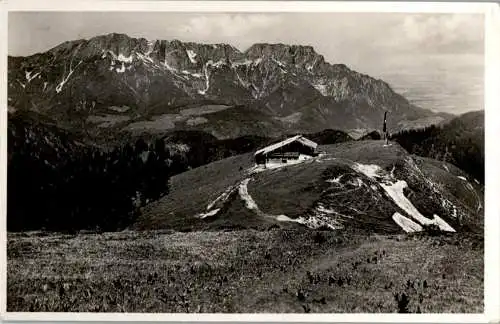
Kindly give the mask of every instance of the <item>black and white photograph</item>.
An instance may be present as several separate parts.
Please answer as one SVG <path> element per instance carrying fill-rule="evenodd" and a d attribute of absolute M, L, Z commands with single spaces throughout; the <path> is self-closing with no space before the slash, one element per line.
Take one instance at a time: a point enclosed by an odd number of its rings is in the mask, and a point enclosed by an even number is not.
<path fill-rule="evenodd" d="M 483 314 L 485 307 L 485 16 L 480 12 L 333 12 L 287 11 L 285 4 L 283 12 L 219 10 L 149 11 L 24 10 L 7 12 L 6 121 L 6 293 L 6 313 L 173 313 L 416 314 Z"/>

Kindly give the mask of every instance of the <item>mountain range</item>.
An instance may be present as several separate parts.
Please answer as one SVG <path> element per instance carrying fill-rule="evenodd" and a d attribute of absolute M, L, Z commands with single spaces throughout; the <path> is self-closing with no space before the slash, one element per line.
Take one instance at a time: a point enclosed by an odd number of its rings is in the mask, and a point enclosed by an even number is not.
<path fill-rule="evenodd" d="M 255 44 L 243 52 L 228 44 L 201 44 L 189 42 L 160 40 L 152 41 L 115 33 L 84 40 L 67 41 L 45 52 L 25 57 L 8 57 L 8 111 L 33 111 L 55 120 L 58 125 L 82 132 L 89 138 L 100 140 L 145 134 L 163 134 L 176 130 L 193 130 L 206 132 L 220 139 L 251 135 L 275 137 L 292 132 L 317 132 L 327 128 L 349 131 L 379 129 L 384 110 L 389 112 L 389 127 L 392 132 L 415 126 L 424 126 L 449 120 L 451 115 L 433 112 L 414 105 L 397 93 L 385 82 L 354 71 L 343 64 L 330 64 L 310 46 L 278 44 Z"/>

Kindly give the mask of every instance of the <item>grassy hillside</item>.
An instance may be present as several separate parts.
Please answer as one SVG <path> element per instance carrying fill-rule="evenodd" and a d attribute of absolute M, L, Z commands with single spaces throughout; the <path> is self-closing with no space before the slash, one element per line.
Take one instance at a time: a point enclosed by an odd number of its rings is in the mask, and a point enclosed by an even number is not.
<path fill-rule="evenodd" d="M 436 162 L 409 155 L 402 147 L 394 143 L 390 146 L 385 146 L 383 141 L 352 141 L 344 143 L 319 147 L 320 157 L 301 163 L 278 168 L 255 169 L 252 154 L 241 155 L 206 165 L 172 177 L 169 195 L 147 206 L 133 228 L 140 229 L 154 229 L 165 228 L 187 231 L 195 230 L 248 228 L 263 229 L 275 227 L 328 227 L 338 229 L 384 233 L 401 233 L 403 229 L 392 219 L 395 213 L 407 215 L 404 205 L 389 196 L 390 187 L 405 182 L 405 188 L 401 193 L 427 220 L 437 215 L 454 228 L 482 232 L 483 200 L 480 186 L 465 178 L 466 174 L 449 164 Z M 377 169 L 378 175 L 364 174 L 373 168 Z"/>
<path fill-rule="evenodd" d="M 175 228 L 179 230 L 189 230 L 195 226 L 198 220 L 192 217 L 196 214 L 203 211 L 206 205 L 215 199 L 220 195 L 230 186 L 236 185 L 245 175 L 245 171 L 254 164 L 253 156 L 252 152 L 214 162 L 185 172 L 171 178 L 170 183 L 170 192 L 168 196 L 150 204 L 145 207 L 134 228 L 141 229 Z"/>
<path fill-rule="evenodd" d="M 403 312 L 442 313 L 483 313 L 483 243 L 480 237 L 457 233 L 433 237 L 418 235 L 374 236 L 370 237 L 337 232 L 276 230 L 266 231 L 247 231 L 229 232 L 205 232 L 183 233 L 139 232 L 106 233 L 99 235 L 72 235 L 8 234 L 7 311 L 134 312 L 225 312 L 248 313 L 272 312 L 285 313 L 360 313 L 364 312 L 387 313 Z"/>
<path fill-rule="evenodd" d="M 460 168 L 482 183 L 484 183 L 484 159 L 485 155 L 484 142 L 484 111 L 477 111 L 467 113 L 455 118 L 448 123 L 437 126 L 431 126 L 423 129 L 403 131 L 392 136 L 392 140 L 396 141 L 411 153 L 418 155 L 452 163 Z"/>

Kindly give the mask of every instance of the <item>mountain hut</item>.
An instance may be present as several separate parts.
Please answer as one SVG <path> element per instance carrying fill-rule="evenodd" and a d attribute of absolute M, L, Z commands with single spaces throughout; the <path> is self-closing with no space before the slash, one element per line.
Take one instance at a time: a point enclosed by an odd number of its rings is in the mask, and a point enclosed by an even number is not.
<path fill-rule="evenodd" d="M 318 144 L 300 135 L 296 135 L 274 144 L 267 146 L 255 152 L 255 160 L 257 164 L 278 163 L 287 163 L 290 161 L 296 161 L 308 159 L 316 155 L 316 149 Z"/>

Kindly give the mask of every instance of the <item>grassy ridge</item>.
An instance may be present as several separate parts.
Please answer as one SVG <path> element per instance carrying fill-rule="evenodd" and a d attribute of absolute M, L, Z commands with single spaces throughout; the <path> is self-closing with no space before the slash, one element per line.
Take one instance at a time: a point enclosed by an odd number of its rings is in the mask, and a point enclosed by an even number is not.
<path fill-rule="evenodd" d="M 284 230 L 258 231 L 247 230 L 231 232 L 200 232 L 184 233 L 162 232 L 134 232 L 106 233 L 99 235 L 45 235 L 25 233 L 8 234 L 8 250 L 7 311 L 182 312 L 466 312 L 483 312 L 483 240 L 467 234 L 458 234 L 432 237 L 418 235 L 366 236 L 337 232 L 301 231 Z"/>
<path fill-rule="evenodd" d="M 170 195 L 146 206 L 133 229 L 173 229 L 181 231 L 225 229 L 266 229 L 270 227 L 293 225 L 284 222 L 270 221 L 271 217 L 262 217 L 245 206 L 237 187 L 245 179 L 251 179 L 247 185 L 248 192 L 263 213 L 273 215 L 285 215 L 292 218 L 305 217 L 315 213 L 320 204 L 340 214 L 327 216 L 343 222 L 346 227 L 355 227 L 360 230 L 382 234 L 391 234 L 401 232 L 401 228 L 391 219 L 394 212 L 404 213 L 385 193 L 378 182 L 352 169 L 352 163 L 376 164 L 389 173 L 393 172 L 396 179 L 405 180 L 408 184 L 405 194 L 415 207 L 431 220 L 436 213 L 456 229 L 466 225 L 482 233 L 482 209 L 477 208 L 483 201 L 480 186 L 472 181 L 463 181 L 458 177 L 466 174 L 451 165 L 445 170 L 446 164 L 409 155 L 397 142 L 386 148 L 383 141 L 352 141 L 338 144 L 320 146 L 319 151 L 326 153 L 319 158 L 302 163 L 252 174 L 246 172 L 254 165 L 252 153 L 227 158 L 171 177 Z M 211 209 L 221 208 L 216 214 L 200 220 L 196 215 L 206 212 L 209 204 L 228 190 L 233 193 L 222 203 Z M 341 176 L 340 183 L 334 184 L 327 181 Z M 452 205 L 456 205 L 460 220 L 457 224 L 456 216 Z M 411 161 L 417 161 L 418 167 L 412 168 Z M 449 200 L 451 205 L 443 205 L 443 199 Z"/>

